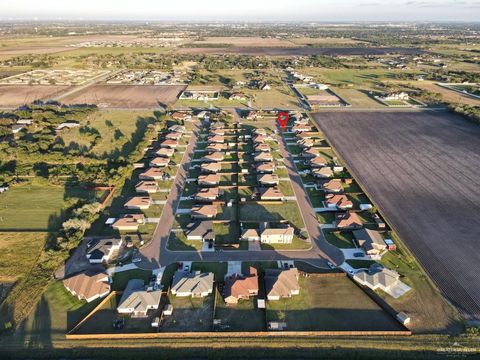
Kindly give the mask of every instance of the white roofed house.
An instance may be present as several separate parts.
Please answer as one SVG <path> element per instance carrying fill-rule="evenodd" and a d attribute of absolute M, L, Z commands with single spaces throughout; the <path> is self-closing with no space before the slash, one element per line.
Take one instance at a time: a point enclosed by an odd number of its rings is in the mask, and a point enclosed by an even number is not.
<path fill-rule="evenodd" d="M 145 290 L 144 280 L 139 279 L 133 279 L 129 280 L 120 300 L 117 309 L 118 313 L 123 314 L 128 314 L 134 317 L 148 317 L 148 310 L 156 310 L 159 306 L 162 294 L 162 290 Z"/>
<path fill-rule="evenodd" d="M 293 240 L 294 234 L 294 228 L 289 226 L 284 228 L 268 228 L 262 231 L 260 235 L 260 239 L 261 243 L 268 244 L 291 244 Z"/>
<path fill-rule="evenodd" d="M 205 297 L 213 293 L 214 273 L 201 273 L 198 271 L 191 273 L 181 271 L 177 271 L 174 275 L 171 289 L 171 293 L 179 297 Z"/>
<path fill-rule="evenodd" d="M 149 166 L 154 167 L 164 167 L 168 165 L 170 160 L 168 159 L 170 158 L 162 157 L 156 157 L 149 162 Z"/>

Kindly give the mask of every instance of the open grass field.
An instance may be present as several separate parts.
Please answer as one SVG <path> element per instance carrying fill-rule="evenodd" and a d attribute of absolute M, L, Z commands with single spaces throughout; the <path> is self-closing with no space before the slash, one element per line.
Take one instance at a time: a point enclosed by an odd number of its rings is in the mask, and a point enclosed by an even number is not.
<path fill-rule="evenodd" d="M 211 46 L 214 44 L 227 44 L 231 46 L 237 46 L 260 47 L 292 47 L 296 46 L 293 42 L 283 39 L 272 38 L 256 37 L 244 37 L 241 36 L 237 37 L 206 37 L 205 39 L 191 42 L 197 46 L 207 45 Z"/>
<path fill-rule="evenodd" d="M 30 103 L 37 99 L 44 100 L 49 99 L 67 90 L 70 86 L 44 85 L 36 85 L 32 86 L 28 85 L 0 85 L 0 107 L 16 107 L 21 105 Z"/>
<path fill-rule="evenodd" d="M 211 331 L 213 323 L 213 314 L 214 296 L 210 295 L 204 298 L 178 297 L 169 293 L 168 298 L 168 303 L 172 304 L 174 308 L 172 315 L 165 317 L 162 325 L 160 331 L 165 332 L 182 332 Z"/>
<path fill-rule="evenodd" d="M 346 161 L 350 170 L 399 236 L 406 244 L 445 296 L 467 317 L 480 318 L 480 283 L 477 276 L 480 271 L 480 258 L 474 242 L 480 230 L 480 220 L 476 215 L 480 210 L 480 128 L 458 116 L 446 113 L 418 112 L 414 113 L 396 112 L 370 114 L 363 112 L 344 114 L 331 112 L 315 116 L 317 122 L 341 157 Z"/>
<path fill-rule="evenodd" d="M 85 103 L 94 104 L 106 108 L 156 108 L 160 105 L 167 105 L 172 104 L 176 101 L 178 96 L 185 86 L 181 85 L 157 85 L 159 86 L 149 85 L 94 85 L 86 88 L 62 98 L 62 102 L 68 104 L 81 104 Z"/>
<path fill-rule="evenodd" d="M 274 204 L 270 205 L 266 204 L 247 204 L 239 205 L 240 207 L 239 211 L 240 221 L 255 221 L 259 222 L 266 221 L 276 221 L 287 220 L 296 227 L 300 229 L 305 227 L 300 211 L 296 202 L 290 201 L 292 202 L 286 202 L 282 204 Z"/>
<path fill-rule="evenodd" d="M 335 87 L 331 89 L 340 96 L 349 103 L 350 103 L 352 107 L 367 108 L 381 108 L 385 106 L 368 95 L 368 92 L 356 89 L 342 88 Z"/>
<path fill-rule="evenodd" d="M 63 219 L 63 210 L 81 198 L 88 199 L 97 199 L 94 191 L 86 190 L 80 187 L 68 187 L 53 185 L 42 182 L 31 182 L 11 186 L 8 191 L 0 195 L 0 230 L 16 231 L 53 231 L 59 228 Z"/>
<path fill-rule="evenodd" d="M 0 250 L 1 254 L 0 261 L 0 281 L 6 281 L 10 282 L 18 279 L 28 273 L 34 263 L 39 255 L 47 239 L 47 233 L 41 232 L 0 232 Z"/>
<path fill-rule="evenodd" d="M 418 82 L 414 84 L 420 88 L 428 90 L 434 93 L 437 93 L 441 95 L 443 99 L 449 102 L 457 104 L 472 105 L 480 106 L 480 99 L 475 99 L 466 95 L 461 94 L 452 90 L 442 87 L 438 85 L 433 82 L 427 81 Z"/>
<path fill-rule="evenodd" d="M 267 301 L 267 321 L 278 321 L 287 323 L 287 330 L 293 331 L 310 330 L 324 331 L 373 330 L 402 330 L 402 326 L 371 299 L 346 276 L 332 277 L 317 277 L 313 276 L 309 278 L 301 277 L 299 281 L 300 285 L 300 294 L 288 299 L 282 299 L 278 301 Z"/>

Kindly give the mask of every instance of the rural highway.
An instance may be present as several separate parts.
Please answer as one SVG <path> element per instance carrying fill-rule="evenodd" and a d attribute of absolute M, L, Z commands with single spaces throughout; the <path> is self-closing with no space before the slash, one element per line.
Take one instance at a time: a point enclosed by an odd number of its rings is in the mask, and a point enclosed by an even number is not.
<path fill-rule="evenodd" d="M 302 184 L 301 179 L 297 172 L 291 155 L 286 149 L 286 144 L 283 138 L 279 142 L 281 152 L 284 158 L 284 162 L 288 172 L 308 232 L 312 240 L 312 247 L 308 250 L 266 250 L 258 251 L 236 250 L 227 250 L 211 252 L 189 251 L 173 251 L 166 248 L 171 229 L 173 225 L 176 211 L 188 173 L 190 164 L 199 134 L 200 128 L 196 125 L 175 178 L 174 183 L 153 236 L 151 242 L 141 249 L 139 256 L 142 260 L 136 264 L 139 268 L 148 269 L 155 269 L 175 262 L 194 261 L 261 261 L 284 260 L 302 260 L 323 269 L 328 267 L 327 261 L 340 265 L 344 260 L 341 251 L 327 242 L 320 229 L 315 213 Z"/>

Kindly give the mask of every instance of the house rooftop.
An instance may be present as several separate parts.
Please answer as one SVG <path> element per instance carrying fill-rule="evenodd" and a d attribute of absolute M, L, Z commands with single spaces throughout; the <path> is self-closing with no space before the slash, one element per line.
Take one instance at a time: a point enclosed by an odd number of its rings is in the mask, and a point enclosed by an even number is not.
<path fill-rule="evenodd" d="M 337 213 L 335 216 L 337 227 L 341 228 L 345 227 L 349 227 L 353 226 L 358 227 L 362 227 L 363 223 L 357 214 L 353 212 L 346 212 L 344 213 Z"/>
<path fill-rule="evenodd" d="M 162 294 L 161 290 L 146 291 L 145 288 L 144 281 L 140 279 L 133 279 L 129 280 L 120 300 L 117 308 L 122 309 L 133 309 L 133 312 L 145 313 L 149 309 L 153 307 L 158 307 Z"/>
<path fill-rule="evenodd" d="M 199 221 L 192 223 L 188 224 L 187 227 L 186 235 L 188 236 L 197 237 L 201 237 L 205 240 L 215 240 L 215 234 L 213 229 L 213 225 L 212 221 L 207 220 L 205 221 Z"/>
<path fill-rule="evenodd" d="M 174 275 L 171 289 L 172 293 L 191 293 L 200 294 L 209 293 L 213 287 L 214 275 L 213 273 L 201 273 L 198 271 L 191 273 L 181 271 L 177 271 Z"/>
<path fill-rule="evenodd" d="M 268 296 L 288 297 L 294 292 L 298 292 L 300 288 L 298 281 L 299 274 L 297 268 L 291 268 L 287 270 L 273 269 L 265 269 L 265 290 Z"/>
<path fill-rule="evenodd" d="M 154 181 L 140 181 L 135 187 L 137 192 L 146 191 L 156 191 L 158 188 L 158 184 Z"/>
<path fill-rule="evenodd" d="M 148 196 L 137 196 L 129 199 L 124 205 L 124 207 L 135 207 L 150 206 L 152 202 L 152 199 Z"/>
<path fill-rule="evenodd" d="M 260 197 L 263 198 L 276 198 L 280 199 L 283 198 L 283 194 L 278 188 L 274 187 L 267 187 L 263 188 L 259 188 Z"/>
<path fill-rule="evenodd" d="M 64 286 L 71 292 L 80 298 L 89 299 L 101 296 L 109 292 L 110 292 L 110 285 L 108 282 L 108 275 L 103 272 L 84 272 L 79 274 L 72 276 L 64 280 L 63 281 Z"/>
<path fill-rule="evenodd" d="M 208 217 L 215 217 L 217 214 L 217 207 L 214 205 L 196 205 L 192 207 L 191 212 L 192 210 L 192 215 L 198 215 Z"/>
<path fill-rule="evenodd" d="M 333 191 L 338 191 L 343 190 L 343 188 L 342 183 L 340 179 L 332 179 L 322 185 L 323 189 Z"/>
<path fill-rule="evenodd" d="M 215 184 L 219 183 L 220 179 L 220 175 L 216 174 L 209 174 L 207 175 L 200 175 L 198 178 L 198 182 L 201 183 L 215 183 Z"/>

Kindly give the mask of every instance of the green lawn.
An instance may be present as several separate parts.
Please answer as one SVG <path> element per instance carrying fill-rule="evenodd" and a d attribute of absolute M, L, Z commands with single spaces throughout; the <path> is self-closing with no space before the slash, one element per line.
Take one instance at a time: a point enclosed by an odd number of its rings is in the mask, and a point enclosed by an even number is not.
<path fill-rule="evenodd" d="M 113 275 L 112 284 L 112 290 L 118 290 L 123 291 L 125 288 L 129 280 L 134 279 L 142 279 L 147 285 L 153 273 L 150 271 L 139 269 L 127 270 L 129 271 L 118 272 Z"/>
<path fill-rule="evenodd" d="M 305 227 L 300 211 L 296 202 L 284 202 L 286 203 L 272 205 L 264 204 L 246 204 L 240 205 L 240 221 L 273 221 L 288 220 L 291 224 L 300 229 Z"/>
<path fill-rule="evenodd" d="M 77 202 L 80 198 L 84 199 L 93 200 L 98 199 L 94 191 L 86 190 L 80 187 L 68 187 L 56 185 L 52 185 L 46 182 L 38 180 L 34 182 L 28 182 L 11 186 L 8 191 L 0 195 L 0 230 L 7 230 L 11 231 L 22 230 L 45 231 L 54 231 L 60 227 L 64 219 L 63 211 Z"/>
<path fill-rule="evenodd" d="M 300 277 L 300 294 L 287 299 L 276 301 L 267 301 L 267 321 L 278 321 L 287 323 L 287 330 L 293 331 L 312 330 L 338 331 L 359 330 L 402 330 L 400 324 L 384 311 L 346 276 L 333 277 L 313 277 Z"/>
<path fill-rule="evenodd" d="M 352 267 L 356 269 L 359 269 L 368 268 L 372 265 L 376 263 L 375 261 L 371 260 L 361 260 L 351 259 L 345 261 Z"/>
<path fill-rule="evenodd" d="M 304 249 L 309 249 L 312 247 L 311 242 L 305 241 L 300 239 L 296 236 L 295 235 L 291 244 L 261 244 L 262 249 L 267 250 L 285 250 Z"/>
<path fill-rule="evenodd" d="M 353 234 L 350 232 L 343 232 L 337 231 L 325 230 L 324 233 L 326 238 L 329 243 L 339 248 L 355 248 L 355 246 L 353 240 Z"/>
<path fill-rule="evenodd" d="M 167 245 L 168 249 L 176 251 L 193 251 L 201 249 L 203 245 L 202 241 L 192 240 L 187 240 L 185 235 L 182 230 L 182 232 L 171 232 Z"/>
<path fill-rule="evenodd" d="M 224 281 L 224 278 L 227 272 L 227 263 L 225 262 L 194 262 L 193 261 L 191 270 L 194 271 L 209 272 L 210 272 L 214 273 L 215 281 Z"/>

